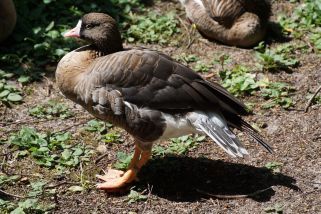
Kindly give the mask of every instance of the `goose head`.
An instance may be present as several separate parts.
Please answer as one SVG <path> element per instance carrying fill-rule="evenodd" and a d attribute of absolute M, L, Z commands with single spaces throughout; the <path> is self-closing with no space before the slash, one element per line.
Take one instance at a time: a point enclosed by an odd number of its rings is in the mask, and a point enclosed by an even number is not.
<path fill-rule="evenodd" d="M 123 49 L 122 44 L 120 33 L 117 26 L 117 22 L 113 18 L 106 14 L 100 13 L 88 13 L 81 18 L 78 22 L 75 28 L 68 31 L 64 34 L 64 37 L 76 37 L 84 40 L 88 42 L 94 46 L 97 50 L 107 54 L 119 51 Z"/>

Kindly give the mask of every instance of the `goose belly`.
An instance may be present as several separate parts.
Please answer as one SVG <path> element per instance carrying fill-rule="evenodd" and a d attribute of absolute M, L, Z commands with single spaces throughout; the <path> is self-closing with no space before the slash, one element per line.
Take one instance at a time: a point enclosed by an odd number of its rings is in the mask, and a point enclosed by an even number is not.
<path fill-rule="evenodd" d="M 192 124 L 190 120 L 194 113 L 189 113 L 182 115 L 175 115 L 164 113 L 162 113 L 162 117 L 163 117 L 165 121 L 166 127 L 161 137 L 160 136 L 160 140 L 165 140 L 169 138 L 174 138 L 190 134 L 198 133 L 202 133 L 202 131 L 196 129 Z"/>

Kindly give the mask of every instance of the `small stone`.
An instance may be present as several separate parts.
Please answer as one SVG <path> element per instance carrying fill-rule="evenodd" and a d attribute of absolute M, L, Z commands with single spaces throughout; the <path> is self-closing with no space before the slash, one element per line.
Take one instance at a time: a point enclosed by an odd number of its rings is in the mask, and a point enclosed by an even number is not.
<path fill-rule="evenodd" d="M 98 153 L 103 154 L 107 152 L 107 146 L 102 144 L 98 145 L 96 149 Z"/>

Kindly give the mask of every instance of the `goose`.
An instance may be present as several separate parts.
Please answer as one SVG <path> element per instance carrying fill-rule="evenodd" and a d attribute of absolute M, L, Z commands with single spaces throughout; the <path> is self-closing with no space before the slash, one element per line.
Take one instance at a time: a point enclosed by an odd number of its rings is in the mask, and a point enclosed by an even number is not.
<path fill-rule="evenodd" d="M 244 48 L 248 48 L 254 46 L 264 38 L 267 30 L 267 26 L 271 11 L 271 6 L 269 0 L 179 0 L 184 7 L 189 20 L 196 25 L 196 27 L 203 36 L 211 40 L 216 40 L 224 44 Z"/>
<path fill-rule="evenodd" d="M 14 4 L 12 0 L 1 0 L 0 3 L 0 42 L 4 41 L 12 32 L 15 26 L 16 22 L 16 12 Z"/>
<path fill-rule="evenodd" d="M 271 148 L 253 128 L 240 117 L 248 114 L 245 105 L 230 94 L 218 84 L 209 82 L 189 68 L 175 61 L 167 55 L 157 51 L 137 47 L 129 49 L 123 47 L 120 33 L 115 20 L 107 14 L 101 13 L 87 13 L 79 20 L 76 27 L 66 32 L 64 37 L 77 37 L 90 43 L 68 53 L 59 61 L 56 71 L 56 82 L 60 90 L 67 98 L 84 107 L 89 113 L 102 120 L 111 122 L 115 125 L 121 127 L 133 136 L 135 145 L 134 155 L 126 172 L 109 169 L 105 175 L 97 175 L 103 182 L 97 184 L 97 188 L 109 191 L 119 191 L 135 180 L 138 172 L 147 162 L 151 156 L 151 151 L 153 144 L 172 138 L 195 133 L 208 135 L 215 143 L 233 157 L 242 157 L 249 154 L 230 128 L 235 128 L 246 133 L 270 152 L 272 152 Z"/>

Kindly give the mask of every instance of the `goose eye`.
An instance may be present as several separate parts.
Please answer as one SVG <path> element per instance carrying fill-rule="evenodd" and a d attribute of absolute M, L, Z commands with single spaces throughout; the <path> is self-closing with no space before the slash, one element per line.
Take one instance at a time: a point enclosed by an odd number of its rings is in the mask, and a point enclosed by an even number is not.
<path fill-rule="evenodd" d="M 90 29 L 94 27 L 94 25 L 90 24 L 86 24 L 85 27 L 86 29 Z"/>

